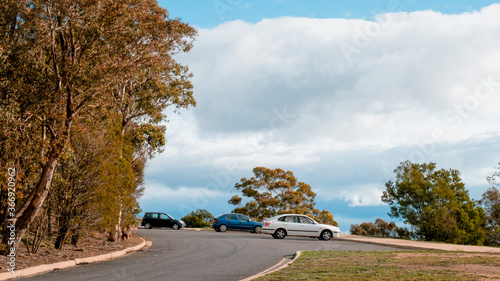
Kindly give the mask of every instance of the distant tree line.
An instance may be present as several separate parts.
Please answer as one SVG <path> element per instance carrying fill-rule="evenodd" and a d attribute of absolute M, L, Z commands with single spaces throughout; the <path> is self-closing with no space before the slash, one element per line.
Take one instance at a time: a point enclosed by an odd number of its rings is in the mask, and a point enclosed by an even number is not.
<path fill-rule="evenodd" d="M 394 218 L 401 218 L 409 227 L 399 228 L 392 222 L 388 224 L 379 218 L 374 224 L 365 222 L 359 225 L 351 225 L 351 234 L 388 237 L 386 235 L 419 240 L 444 242 L 458 244 L 500 246 L 500 191 L 493 186 L 484 193 L 481 200 L 475 201 L 471 198 L 457 170 L 436 169 L 436 163 L 418 164 L 407 161 L 401 163 L 395 170 L 396 177 L 395 181 L 388 181 L 381 199 L 390 206 L 390 216 Z M 500 173 L 496 172 L 486 180 L 493 185 L 496 184 Z"/>
<path fill-rule="evenodd" d="M 43 239 L 49 240 L 60 250 L 67 241 L 77 244 L 80 236 L 91 230 L 108 231 L 110 240 L 116 241 L 121 230 L 134 224 L 140 211 L 137 201 L 142 192 L 143 174 L 146 161 L 162 150 L 165 142 L 163 121 L 166 107 L 186 108 L 195 105 L 188 68 L 173 60 L 173 54 L 189 51 L 196 33 L 195 29 L 177 19 L 169 19 L 168 12 L 152 0 L 137 1 L 133 0 L 58 0 L 54 1 L 34 0 L 5 0 L 0 3 L 0 165 L 0 220 L 3 236 L 2 249 L 7 254 L 7 219 L 16 219 L 16 247 L 23 238 L 31 251 L 35 252 Z M 15 212 L 9 212 L 7 181 L 15 182 Z M 14 177 L 7 173 L 7 167 L 15 171 Z"/>

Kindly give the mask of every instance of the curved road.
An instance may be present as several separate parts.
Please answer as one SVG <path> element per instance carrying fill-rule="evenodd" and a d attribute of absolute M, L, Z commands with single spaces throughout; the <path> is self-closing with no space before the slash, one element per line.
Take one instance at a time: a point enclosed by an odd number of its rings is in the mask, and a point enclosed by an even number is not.
<path fill-rule="evenodd" d="M 253 234 L 246 232 L 234 232 L 218 233 L 214 231 L 205 231 L 157 229 L 146 230 L 141 229 L 136 232 L 141 236 L 153 241 L 153 246 L 149 248 L 124 257 L 108 261 L 82 265 L 62 270 L 58 270 L 22 280 L 72 280 L 76 281 L 95 280 L 199 280 L 207 281 L 214 280 L 239 280 L 251 276 L 268 268 L 279 262 L 283 257 L 292 255 L 299 250 L 328 250 L 332 251 L 349 250 L 355 251 L 360 250 L 376 251 L 401 250 L 396 248 L 335 240 L 325 241 L 309 238 L 287 237 L 282 240 L 273 239 L 270 235 L 258 234 Z"/>

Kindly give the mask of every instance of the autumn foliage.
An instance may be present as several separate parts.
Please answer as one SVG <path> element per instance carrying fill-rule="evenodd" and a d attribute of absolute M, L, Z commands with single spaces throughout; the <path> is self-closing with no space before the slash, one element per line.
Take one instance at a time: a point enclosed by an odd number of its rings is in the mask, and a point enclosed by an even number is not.
<path fill-rule="evenodd" d="M 145 162 L 161 150 L 165 143 L 164 136 L 165 127 L 160 123 L 166 119 L 165 108 L 170 107 L 185 108 L 195 105 L 188 68 L 174 61 L 174 53 L 190 51 L 196 32 L 191 26 L 176 19 L 169 19 L 168 12 L 152 0 L 5 0 L 0 3 L 0 150 L 0 166 L 16 168 L 16 245 L 29 229 L 57 235 L 55 246 L 59 249 L 70 236 L 75 243 L 84 231 L 90 229 L 104 229 L 111 232 L 110 239 L 117 240 L 116 226 L 132 224 L 139 209 L 136 199 L 140 196 Z M 4 228 L 7 217 L 5 198 L 1 198 L 0 218 Z M 4 188 L 5 175 L 0 177 Z"/>

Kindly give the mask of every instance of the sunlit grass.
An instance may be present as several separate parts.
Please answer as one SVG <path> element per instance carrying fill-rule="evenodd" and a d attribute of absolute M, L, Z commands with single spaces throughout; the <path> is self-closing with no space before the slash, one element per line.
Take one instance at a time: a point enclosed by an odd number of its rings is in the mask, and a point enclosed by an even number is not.
<path fill-rule="evenodd" d="M 320 251 L 318 252 L 303 252 L 300 258 L 291 265 L 285 269 L 266 276 L 257 280 L 479 280 L 486 277 L 461 270 L 459 265 L 483 265 L 500 267 L 500 254 L 487 254 L 481 253 L 479 257 L 469 253 L 464 257 L 462 252 L 420 251 L 377 252 L 369 251 Z"/>

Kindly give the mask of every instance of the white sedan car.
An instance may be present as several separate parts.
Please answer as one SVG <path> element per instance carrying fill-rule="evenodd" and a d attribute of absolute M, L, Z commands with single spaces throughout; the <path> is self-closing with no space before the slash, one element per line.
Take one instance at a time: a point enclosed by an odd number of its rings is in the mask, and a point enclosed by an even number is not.
<path fill-rule="evenodd" d="M 296 214 L 284 214 L 276 216 L 264 221 L 262 229 L 262 233 L 270 234 L 277 239 L 284 239 L 287 235 L 294 236 L 316 237 L 321 240 L 330 240 L 332 237 L 337 239 L 340 235 L 340 229 L 334 226 L 322 224 L 320 224 L 307 216 Z"/>

